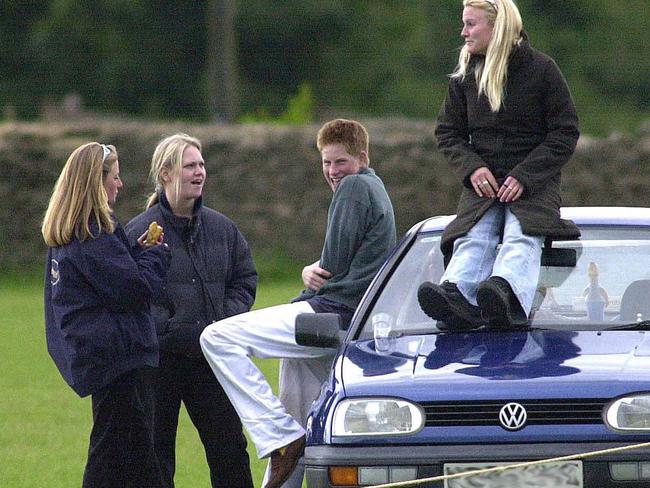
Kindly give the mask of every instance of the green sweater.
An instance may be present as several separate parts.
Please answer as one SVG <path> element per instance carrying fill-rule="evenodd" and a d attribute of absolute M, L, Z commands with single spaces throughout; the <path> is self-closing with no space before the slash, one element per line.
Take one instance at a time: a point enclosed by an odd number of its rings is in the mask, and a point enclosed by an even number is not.
<path fill-rule="evenodd" d="M 344 177 L 335 191 L 329 208 L 326 235 L 319 266 L 333 275 L 318 292 L 308 289 L 302 292 L 298 300 L 306 300 L 318 296 L 347 306 L 353 309 L 357 307 L 364 292 L 396 243 L 396 232 L 394 215 L 392 205 L 383 183 L 371 168 L 362 168 L 357 174 Z"/>

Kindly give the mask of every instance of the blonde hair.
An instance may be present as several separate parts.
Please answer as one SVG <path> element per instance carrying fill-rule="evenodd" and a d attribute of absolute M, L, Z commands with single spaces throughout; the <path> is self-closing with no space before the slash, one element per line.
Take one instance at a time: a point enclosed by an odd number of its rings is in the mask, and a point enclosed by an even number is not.
<path fill-rule="evenodd" d="M 202 148 L 199 140 L 184 133 L 178 133 L 167 137 L 160 141 L 154 151 L 152 158 L 150 172 L 150 178 L 155 186 L 154 192 L 147 200 L 145 208 L 149 208 L 159 202 L 159 194 L 164 188 L 164 182 L 162 176 L 163 169 L 180 174 L 182 167 L 183 154 L 186 148 L 190 146 L 194 146 L 201 152 Z M 178 195 L 180 191 L 180 177 L 176 181 L 175 193 Z"/>
<path fill-rule="evenodd" d="M 479 60 L 474 69 L 479 97 L 482 93 L 487 96 L 492 112 L 498 112 L 502 106 L 507 78 L 507 74 L 509 58 L 514 48 L 521 40 L 521 35 L 523 27 L 521 16 L 518 9 L 512 0 L 463 0 L 463 7 L 474 7 L 484 10 L 487 14 L 488 21 L 493 27 L 492 36 L 488 45 L 484 60 Z M 471 55 L 466 45 L 460 51 L 458 65 L 450 77 L 464 79 L 468 73 Z"/>
<path fill-rule="evenodd" d="M 104 184 L 104 179 L 118 159 L 115 147 L 111 145 L 103 145 L 96 142 L 92 142 L 83 145 L 74 150 L 65 164 L 55 184 L 43 221 L 41 231 L 46 244 L 51 247 L 61 246 L 70 243 L 74 235 L 81 242 L 94 237 L 89 226 L 91 218 L 98 224 L 99 234 L 104 230 L 109 233 L 114 232 L 115 225 L 110 214 L 112 214 Z"/>
<path fill-rule="evenodd" d="M 317 147 L 320 152 L 326 144 L 342 144 L 350 155 L 357 157 L 364 151 L 368 156 L 368 151 L 369 139 L 367 131 L 363 125 L 353 120 L 341 119 L 335 119 L 324 124 L 319 131 L 317 135 Z"/>

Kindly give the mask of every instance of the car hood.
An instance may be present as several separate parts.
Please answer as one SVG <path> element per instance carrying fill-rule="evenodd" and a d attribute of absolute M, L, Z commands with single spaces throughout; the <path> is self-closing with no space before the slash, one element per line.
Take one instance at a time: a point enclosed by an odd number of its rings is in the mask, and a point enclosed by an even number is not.
<path fill-rule="evenodd" d="M 347 397 L 387 395 L 408 398 L 415 401 L 480 399 L 527 398 L 611 397 L 641 388 L 650 390 L 650 333 L 634 331 L 588 332 L 560 331 L 532 331 L 528 332 L 483 332 L 409 336 L 394 339 L 389 352 L 377 353 L 373 340 L 352 341 L 345 349 L 340 366 L 341 382 Z"/>

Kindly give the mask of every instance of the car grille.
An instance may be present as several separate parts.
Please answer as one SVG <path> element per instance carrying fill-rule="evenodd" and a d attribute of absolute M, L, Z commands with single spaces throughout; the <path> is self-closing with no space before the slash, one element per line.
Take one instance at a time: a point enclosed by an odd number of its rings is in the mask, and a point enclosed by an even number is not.
<path fill-rule="evenodd" d="M 527 425 L 572 424 L 597 424 L 602 423 L 602 412 L 609 399 L 562 399 L 558 400 L 509 400 L 487 401 L 439 402 L 424 402 L 420 404 L 426 413 L 426 426 L 432 427 L 449 426 L 499 425 L 499 412 L 504 405 L 513 401 L 523 406 L 527 413 Z"/>

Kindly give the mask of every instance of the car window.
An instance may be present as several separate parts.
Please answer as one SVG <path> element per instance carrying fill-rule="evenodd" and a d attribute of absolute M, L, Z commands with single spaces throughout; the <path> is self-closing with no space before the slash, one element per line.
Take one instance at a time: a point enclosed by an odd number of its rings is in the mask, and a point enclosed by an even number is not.
<path fill-rule="evenodd" d="M 643 228 L 601 227 L 592 226 L 581 229 L 582 233 L 580 240 L 572 241 L 557 241 L 552 244 L 554 248 L 575 249 L 577 259 L 574 266 L 542 266 L 530 321 L 531 325 L 562 324 L 567 331 L 578 323 L 602 323 L 602 329 L 613 323 L 626 323 L 650 319 L 650 231 Z M 424 281 L 439 282 L 443 271 L 443 259 L 440 249 L 440 234 L 434 233 L 419 234 L 382 289 L 360 334 L 361 339 L 372 337 L 372 317 L 378 314 L 390 320 L 392 329 L 400 334 L 436 332 L 435 322 L 423 313 L 417 301 L 417 288 Z M 599 307 L 592 306 L 597 295 L 602 300 Z"/>

